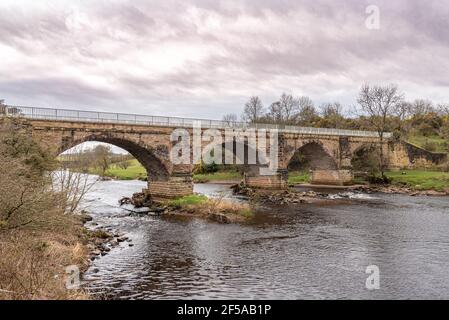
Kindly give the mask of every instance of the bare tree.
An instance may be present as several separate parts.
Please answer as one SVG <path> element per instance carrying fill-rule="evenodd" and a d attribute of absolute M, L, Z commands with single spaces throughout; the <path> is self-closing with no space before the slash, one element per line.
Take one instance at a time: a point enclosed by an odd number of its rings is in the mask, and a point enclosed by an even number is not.
<path fill-rule="evenodd" d="M 424 99 L 418 99 L 411 103 L 410 106 L 410 111 L 411 115 L 416 116 L 421 116 L 436 111 L 432 101 Z"/>
<path fill-rule="evenodd" d="M 231 113 L 229 114 L 225 114 L 222 119 L 222 120 L 226 125 L 231 126 L 235 123 L 237 122 L 238 118 L 236 114 Z"/>
<path fill-rule="evenodd" d="M 380 141 L 380 164 L 379 164 L 382 177 L 384 177 L 385 163 L 384 158 L 383 147 L 384 135 L 387 130 L 388 118 L 393 115 L 398 106 L 403 103 L 403 96 L 399 91 L 397 85 L 377 86 L 371 86 L 365 83 L 361 89 L 357 101 L 364 113 L 368 116 L 368 120 L 373 128 L 378 132 Z"/>
<path fill-rule="evenodd" d="M 439 104 L 438 107 L 439 110 L 442 115 L 444 115 L 449 116 L 449 104 Z"/>
<path fill-rule="evenodd" d="M 266 116 L 273 122 L 275 123 L 279 123 L 283 122 L 283 113 L 282 109 L 281 104 L 278 100 L 277 102 L 273 102 L 269 107 L 269 108 L 268 112 Z"/>
<path fill-rule="evenodd" d="M 69 170 L 52 171 L 52 192 L 57 195 L 59 195 L 59 205 L 65 213 L 71 214 L 76 212 L 82 200 L 85 196 L 92 188 L 98 180 L 98 179 L 88 174 Z"/>
<path fill-rule="evenodd" d="M 412 115 L 412 103 L 405 101 L 400 102 L 402 103 L 398 103 L 394 111 L 393 110 L 393 115 L 397 117 L 397 121 L 395 121 L 396 126 L 394 134 L 395 139 L 401 139 L 405 134 L 406 136 L 407 128 L 407 123 L 408 122 L 404 121 Z"/>
<path fill-rule="evenodd" d="M 0 99 L 0 115 L 2 114 L 6 114 L 6 108 L 7 108 L 5 104 L 4 105 L 5 100 L 4 99 Z"/>
<path fill-rule="evenodd" d="M 258 122 L 260 118 L 264 115 L 264 107 L 261 100 L 258 96 L 252 96 L 246 104 L 245 103 L 242 119 L 247 122 L 252 123 Z"/>
<path fill-rule="evenodd" d="M 305 126 L 312 126 L 317 118 L 318 118 L 318 112 L 317 112 L 313 102 L 309 97 L 303 96 L 298 98 L 299 110 L 297 117 L 297 120 L 298 124 Z"/>
<path fill-rule="evenodd" d="M 323 117 L 329 117 L 334 115 L 338 115 L 341 116 L 342 114 L 343 109 L 342 105 L 338 102 L 333 102 L 335 103 L 325 103 L 321 105 L 321 113 Z"/>
<path fill-rule="evenodd" d="M 104 177 L 111 163 L 111 160 L 112 152 L 110 147 L 105 145 L 100 144 L 95 147 L 92 152 L 96 163 L 96 165 L 101 171 L 101 175 Z"/>
<path fill-rule="evenodd" d="M 320 106 L 322 118 L 326 121 L 326 126 L 334 128 L 341 128 L 343 125 L 345 119 L 344 118 L 342 112 L 343 114 L 343 109 L 342 105 L 338 102 L 333 102 L 335 103 L 325 103 Z"/>
<path fill-rule="evenodd" d="M 282 119 L 284 123 L 289 124 L 293 124 L 295 121 L 297 117 L 300 110 L 300 99 L 296 98 L 289 94 L 283 93 L 280 98 L 280 107 L 282 115 Z"/>
<path fill-rule="evenodd" d="M 403 121 L 411 115 L 412 111 L 412 105 L 411 103 L 406 101 L 402 101 L 402 102 L 397 104 L 396 108 L 393 112 L 393 114 L 397 116 L 400 120 L 401 122 Z"/>
<path fill-rule="evenodd" d="M 130 166 L 130 161 L 126 156 L 122 156 L 121 158 L 120 156 L 120 160 L 117 164 L 118 167 L 125 170 Z"/>
<path fill-rule="evenodd" d="M 299 99 L 294 97 L 290 94 L 282 93 L 282 94 L 279 100 L 271 104 L 267 115 L 270 120 L 276 123 L 281 124 L 294 124 L 298 115 L 299 109 Z"/>

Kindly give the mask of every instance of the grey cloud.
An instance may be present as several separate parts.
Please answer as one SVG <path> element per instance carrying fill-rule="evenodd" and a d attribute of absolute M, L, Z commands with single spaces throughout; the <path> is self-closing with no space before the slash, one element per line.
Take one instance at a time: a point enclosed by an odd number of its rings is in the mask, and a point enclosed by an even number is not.
<path fill-rule="evenodd" d="M 449 81 L 447 75 L 449 64 L 445 58 L 449 53 L 449 5 L 439 1 L 400 0 L 396 1 L 377 0 L 381 15 L 381 30 L 375 31 L 367 30 L 364 25 L 366 17 L 365 8 L 374 1 L 345 0 L 336 2 L 331 0 L 233 1 L 194 0 L 188 1 L 80 1 L 77 6 L 69 0 L 58 6 L 38 6 L 33 10 L 32 1 L 19 0 L 14 5 L 0 5 L 0 44 L 21 53 L 10 67 L 0 65 L 0 92 L 11 100 L 36 102 L 53 100 L 63 105 L 109 109 L 114 110 L 128 104 L 138 112 L 148 107 L 151 113 L 174 112 L 199 116 L 208 110 L 209 100 L 214 97 L 215 114 L 227 113 L 229 109 L 238 110 L 248 95 L 258 94 L 270 99 L 276 98 L 278 89 L 312 95 L 317 99 L 339 99 L 350 102 L 354 100 L 354 93 L 362 82 L 399 82 L 406 92 L 415 86 L 423 85 L 423 92 L 434 92 L 437 87 L 448 89 Z M 67 25 L 67 18 L 75 12 L 86 16 L 87 21 L 78 21 L 80 30 L 72 30 Z M 442 97 L 449 100 L 449 93 L 441 93 Z M 212 28 L 214 23 L 222 24 L 216 29 Z M 8 74 L 9 70 L 20 70 L 13 74 Z M 101 83 L 95 83 L 95 79 L 101 79 Z"/>

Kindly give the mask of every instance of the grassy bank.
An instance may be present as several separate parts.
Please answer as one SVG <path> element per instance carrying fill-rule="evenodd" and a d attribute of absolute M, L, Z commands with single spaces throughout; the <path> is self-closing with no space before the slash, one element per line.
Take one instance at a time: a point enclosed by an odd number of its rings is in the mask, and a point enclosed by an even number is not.
<path fill-rule="evenodd" d="M 391 184 L 397 186 L 404 186 L 419 190 L 427 190 L 444 191 L 449 189 L 449 173 L 445 172 L 418 170 L 404 170 L 400 171 L 390 171 L 385 173 L 391 180 Z M 297 171 L 295 172 L 289 172 L 289 184 L 294 184 L 309 183 L 311 178 L 310 172 L 303 172 Z M 354 184 L 366 184 L 368 181 L 358 178 L 354 180 Z"/>
<path fill-rule="evenodd" d="M 426 171 L 416 170 L 404 170 L 397 172 L 387 172 L 386 174 L 392 181 L 393 185 L 410 187 L 417 190 L 429 190 L 444 191 L 449 189 L 449 173 L 445 172 Z"/>
<path fill-rule="evenodd" d="M 128 180 L 143 179 L 147 177 L 147 174 L 145 169 L 137 160 L 133 159 L 128 161 L 129 166 L 125 169 L 118 166 L 119 165 L 113 164 L 106 172 L 105 176 L 121 180 Z M 196 174 L 193 176 L 194 182 L 198 183 L 202 183 L 214 181 L 237 181 L 241 179 L 241 174 L 235 171 L 222 171 L 208 174 Z M 100 171 L 97 169 L 90 169 L 89 172 L 93 174 L 100 174 Z"/>
<path fill-rule="evenodd" d="M 235 222 L 241 222 L 253 217 L 253 213 L 249 205 L 245 203 L 239 203 L 226 200 L 219 198 L 209 198 L 203 195 L 190 195 L 166 202 L 170 208 L 171 207 L 173 211 L 211 219 L 216 221 L 228 223 Z"/>
<path fill-rule="evenodd" d="M 0 233 L 0 253 L 1 257 L 0 266 L 0 300 L 32 300 L 36 299 L 65 300 L 89 299 L 89 295 L 81 289 L 72 289 L 66 286 L 68 275 L 76 281 L 80 275 L 88 266 L 88 250 L 85 244 L 88 236 L 79 221 L 73 217 L 67 216 L 63 218 L 59 217 L 58 223 L 46 221 L 37 226 Z M 74 284 L 77 282 L 69 282 Z"/>
<path fill-rule="evenodd" d="M 127 161 L 129 165 L 126 169 L 122 168 L 115 164 L 111 165 L 110 167 L 106 172 L 106 176 L 114 178 L 121 180 L 128 180 L 143 179 L 147 177 L 146 169 L 135 159 Z M 92 173 L 100 173 L 96 170 L 92 170 Z"/>
<path fill-rule="evenodd" d="M 413 188 L 417 190 L 430 190 L 443 191 L 449 187 L 449 173 L 433 171 L 415 170 L 403 170 L 398 172 L 387 172 L 386 175 L 392 179 L 392 184 L 398 186 L 405 186 Z M 107 171 L 106 175 L 115 178 L 122 180 L 129 180 L 142 178 L 146 178 L 146 171 L 137 160 L 130 160 L 128 169 L 124 169 L 114 165 Z M 195 183 L 230 181 L 238 181 L 242 178 L 239 172 L 233 171 L 220 171 L 209 174 L 195 174 L 193 177 Z M 289 171 L 288 184 L 295 184 L 310 183 L 311 175 L 309 171 Z M 356 178 L 355 183 L 366 183 L 366 181 Z M 93 170 L 92 173 L 98 173 Z"/>
<path fill-rule="evenodd" d="M 207 174 L 194 174 L 193 178 L 195 183 L 202 183 L 216 181 L 239 181 L 242 179 L 242 175 L 238 172 L 234 171 L 220 171 L 222 172 L 218 172 Z"/>
<path fill-rule="evenodd" d="M 129 161 L 129 166 L 126 170 L 116 165 L 112 165 L 106 172 L 106 176 L 122 180 L 132 180 L 146 177 L 146 171 L 142 165 L 135 159 Z M 201 183 L 217 181 L 238 181 L 242 179 L 242 175 L 238 172 L 234 171 L 220 171 L 215 173 L 205 174 L 194 174 L 193 178 L 195 183 Z M 300 183 L 306 183 L 310 181 L 311 176 L 309 172 L 297 171 L 293 171 L 289 173 L 289 183 L 293 184 Z M 90 172 L 94 174 L 99 174 L 98 170 L 92 169 Z"/>
<path fill-rule="evenodd" d="M 290 173 L 289 171 L 288 182 L 290 184 L 296 184 L 309 183 L 311 180 L 311 176 L 310 172 L 306 171 L 291 171 Z"/>
<path fill-rule="evenodd" d="M 414 136 L 409 136 L 407 140 L 411 143 L 416 145 L 429 151 L 435 152 L 448 153 L 449 151 L 449 144 L 448 140 L 443 138 L 439 136 L 420 136 L 412 135 Z"/>

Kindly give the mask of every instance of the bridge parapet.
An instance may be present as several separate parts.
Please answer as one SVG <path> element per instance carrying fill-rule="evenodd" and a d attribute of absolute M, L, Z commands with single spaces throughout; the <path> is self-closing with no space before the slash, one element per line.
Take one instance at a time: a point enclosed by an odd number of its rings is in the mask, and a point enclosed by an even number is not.
<path fill-rule="evenodd" d="M 296 133 L 310 135 L 345 136 L 379 138 L 379 133 L 372 131 L 349 130 L 341 129 L 304 127 L 274 124 L 256 123 L 250 123 L 235 121 L 226 121 L 203 119 L 173 117 L 118 113 L 64 109 L 40 108 L 36 107 L 18 106 L 3 105 L 0 111 L 0 115 L 4 115 L 18 117 L 22 117 L 27 119 L 50 120 L 85 122 L 119 124 L 155 126 L 187 128 L 191 128 L 196 124 L 200 124 L 202 128 L 221 129 L 231 128 L 238 129 L 277 130 L 282 133 Z M 385 133 L 384 136 L 387 139 L 391 138 L 391 133 Z"/>

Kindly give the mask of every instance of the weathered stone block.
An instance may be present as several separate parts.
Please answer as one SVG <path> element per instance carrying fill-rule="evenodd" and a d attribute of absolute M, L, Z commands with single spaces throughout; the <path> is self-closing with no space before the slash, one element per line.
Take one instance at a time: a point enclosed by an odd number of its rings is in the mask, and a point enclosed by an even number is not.
<path fill-rule="evenodd" d="M 347 185 L 352 183 L 353 178 L 353 174 L 351 170 L 316 170 L 312 172 L 312 184 L 323 185 Z"/>
<path fill-rule="evenodd" d="M 148 188 L 147 192 L 149 192 L 151 196 L 152 200 L 158 201 L 159 200 L 172 199 L 193 194 L 193 182 L 191 174 L 181 174 L 172 176 L 166 181 L 148 181 Z"/>
<path fill-rule="evenodd" d="M 251 176 L 245 175 L 244 180 L 245 185 L 252 188 L 269 189 L 284 189 L 288 187 L 288 174 L 287 170 L 280 170 L 274 175 L 269 175 L 261 176 L 263 175 Z"/>

